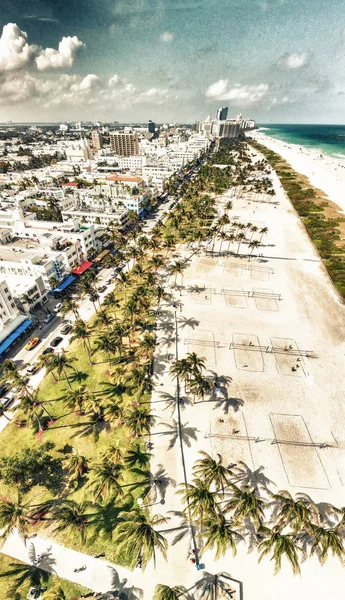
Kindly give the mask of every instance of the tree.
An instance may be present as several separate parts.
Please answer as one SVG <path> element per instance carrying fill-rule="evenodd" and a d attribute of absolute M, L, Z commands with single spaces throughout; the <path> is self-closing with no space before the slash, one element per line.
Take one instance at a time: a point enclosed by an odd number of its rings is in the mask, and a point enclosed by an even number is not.
<path fill-rule="evenodd" d="M 181 277 L 181 287 L 183 284 L 183 272 L 186 268 L 186 263 L 183 261 L 175 261 L 175 263 L 172 263 L 169 267 L 169 271 L 170 275 L 175 275 L 175 279 L 174 283 L 176 287 L 177 276 L 180 275 Z"/>
<path fill-rule="evenodd" d="M 110 308 L 114 310 L 114 314 L 115 322 L 119 321 L 118 320 L 116 311 L 120 308 L 121 304 L 116 295 L 116 292 L 113 290 L 108 294 L 104 300 L 103 305 Z"/>
<path fill-rule="evenodd" d="M 7 416 L 5 407 L 1 404 L 0 407 L 0 418 L 3 417 L 8 421 L 11 422 L 11 419 Z"/>
<path fill-rule="evenodd" d="M 136 438 L 141 436 L 145 433 L 148 434 L 155 421 L 155 417 L 150 414 L 148 410 L 140 410 L 139 408 L 135 408 L 126 414 L 126 424 L 132 433 Z"/>
<path fill-rule="evenodd" d="M 11 599 L 19 598 L 14 594 L 24 585 L 32 587 L 40 587 L 42 582 L 47 582 L 50 575 L 47 571 L 44 571 L 38 567 L 33 565 L 22 563 L 10 563 L 10 568 L 0 574 L 0 578 L 10 578 L 13 584 L 9 591 L 13 596 L 11 594 Z"/>
<path fill-rule="evenodd" d="M 211 383 L 201 375 L 197 374 L 193 379 L 189 381 L 188 387 L 190 392 L 195 396 L 199 397 L 203 400 L 206 395 L 211 393 L 212 389 Z"/>
<path fill-rule="evenodd" d="M 155 588 L 154 593 L 153 600 L 179 600 L 177 599 L 188 590 L 180 586 L 176 586 L 172 588 L 166 585 L 158 584 Z"/>
<path fill-rule="evenodd" d="M 87 400 L 87 396 L 88 394 L 85 385 L 80 385 L 78 389 L 69 389 L 65 395 L 63 399 L 63 403 L 66 408 L 78 412 L 84 412 L 85 404 Z"/>
<path fill-rule="evenodd" d="M 128 281 L 128 274 L 127 274 L 122 271 L 117 277 L 118 280 L 121 285 L 124 292 L 124 298 L 125 302 L 127 302 L 126 291 L 126 289 Z"/>
<path fill-rule="evenodd" d="M 194 352 L 190 353 L 187 353 L 186 359 L 188 364 L 189 366 L 190 364 L 191 371 L 194 376 L 199 375 L 200 375 L 205 368 L 206 368 L 205 363 L 205 359 L 204 357 L 200 357 Z"/>
<path fill-rule="evenodd" d="M 84 502 L 79 503 L 73 500 L 64 500 L 63 503 L 52 508 L 52 518 L 58 524 L 53 531 L 58 533 L 66 531 L 68 533 L 77 534 L 83 543 L 85 541 L 86 537 L 87 528 L 89 524 L 89 519 L 90 503 Z"/>
<path fill-rule="evenodd" d="M 122 495 L 123 493 L 121 483 L 123 479 L 124 465 L 118 462 L 113 464 L 109 459 L 105 459 L 100 463 L 91 467 L 91 476 L 89 484 L 93 491 L 94 500 L 97 500 L 99 496 L 106 497 L 112 492 Z"/>
<path fill-rule="evenodd" d="M 74 324 L 72 331 L 71 341 L 78 340 L 82 340 L 85 348 L 87 352 L 90 364 L 92 364 L 92 350 L 91 346 L 90 341 L 92 334 L 90 328 L 86 322 L 85 323 L 82 319 L 78 319 Z"/>
<path fill-rule="evenodd" d="M 275 569 L 274 573 L 277 574 L 281 567 L 281 562 L 284 555 L 287 558 L 295 575 L 296 574 L 300 573 L 299 560 L 298 552 L 303 553 L 302 549 L 297 546 L 294 540 L 294 536 L 291 534 L 283 534 L 279 531 L 272 530 L 272 531 L 265 528 L 265 532 L 269 532 L 269 537 L 261 542 L 258 547 L 260 555 L 259 558 L 259 563 L 263 557 L 272 552 L 272 556 L 271 560 L 273 560 L 275 564 Z"/>
<path fill-rule="evenodd" d="M 67 372 L 67 368 L 74 369 L 73 364 L 77 359 L 73 357 L 68 357 L 66 352 L 63 350 L 59 353 L 53 355 L 51 360 L 55 370 L 57 371 L 59 377 L 63 373 L 68 385 L 71 390 L 72 388 L 70 382 L 68 378 Z"/>
<path fill-rule="evenodd" d="M 224 513 L 219 513 L 217 514 L 213 514 L 203 522 L 203 529 L 202 534 L 206 541 L 203 549 L 204 551 L 210 548 L 215 549 L 216 552 L 215 557 L 216 560 L 225 555 L 230 548 L 234 557 L 236 554 L 236 546 L 238 542 L 244 539 L 241 535 L 232 528 L 232 523 L 226 519 Z"/>
<path fill-rule="evenodd" d="M 328 557 L 329 551 L 334 556 L 339 558 L 339 560 L 343 563 L 345 556 L 345 551 L 343 538 L 343 534 L 339 529 L 335 528 L 333 529 L 324 527 L 311 523 L 306 523 L 306 531 L 311 535 L 312 541 L 310 555 L 317 554 L 318 557 L 321 564 L 325 563 Z"/>
<path fill-rule="evenodd" d="M 256 527 L 261 527 L 264 517 L 264 511 L 265 501 L 259 497 L 256 489 L 250 489 L 248 486 L 243 489 L 231 484 L 232 492 L 232 498 L 226 504 L 224 508 L 224 512 L 231 511 L 233 514 L 234 524 L 242 523 L 245 518 L 250 518 Z"/>
<path fill-rule="evenodd" d="M 19 452 L 11 456 L 5 456 L 0 459 L 0 476 L 4 484 L 19 489 L 21 493 L 25 493 L 36 485 L 41 485 L 46 487 L 55 489 L 61 482 L 62 477 L 61 468 L 62 458 L 51 457 L 50 451 L 55 445 L 51 442 L 46 442 L 38 448 L 33 448 L 25 447 Z"/>
<path fill-rule="evenodd" d="M 97 338 L 94 343 L 96 351 L 100 351 L 106 355 L 109 363 L 109 369 L 111 369 L 111 354 L 114 354 L 116 351 L 116 347 L 114 344 L 113 336 L 109 333 L 104 333 Z"/>
<path fill-rule="evenodd" d="M 65 300 L 64 301 L 61 308 L 61 314 L 64 318 L 68 313 L 73 312 L 74 315 L 76 320 L 80 319 L 80 316 L 78 311 L 79 305 L 77 301 L 72 298 L 69 298 Z"/>
<path fill-rule="evenodd" d="M 97 313 L 97 314 L 94 320 L 94 328 L 105 329 L 107 330 L 111 325 L 113 321 L 113 318 L 108 314 L 106 310 L 102 309 Z"/>
<path fill-rule="evenodd" d="M 130 468 L 137 466 L 140 468 L 147 468 L 150 463 L 151 454 L 143 450 L 137 442 L 133 447 L 128 450 L 124 460 L 125 460 L 126 465 Z"/>
<path fill-rule="evenodd" d="M 39 411 L 36 409 L 40 408 L 40 404 L 33 401 L 30 395 L 25 395 L 20 398 L 20 412 L 27 420 L 27 424 L 34 428 L 37 425 L 39 432 L 43 431 L 43 428 L 41 420 L 42 415 L 42 411 L 37 412 Z"/>
<path fill-rule="evenodd" d="M 47 374 L 51 373 L 53 378 L 56 383 L 58 380 L 54 373 L 53 355 L 51 354 L 42 354 L 39 356 L 38 363 L 40 368 L 45 368 L 47 373 Z"/>
<path fill-rule="evenodd" d="M 167 559 L 167 554 L 168 542 L 154 527 L 168 520 L 160 515 L 153 515 L 150 519 L 138 509 L 134 509 L 124 516 L 124 521 L 117 526 L 115 534 L 116 540 L 120 553 L 122 550 L 133 566 L 137 563 L 140 557 L 144 570 L 148 563 L 152 558 L 156 566 L 156 554 L 157 550 L 161 552 L 164 558 Z"/>
<path fill-rule="evenodd" d="M 69 482 L 79 481 L 82 476 L 88 471 L 88 460 L 83 456 L 78 454 L 78 452 L 74 452 L 64 460 L 65 466 L 68 472 L 69 476 Z"/>
<path fill-rule="evenodd" d="M 61 586 L 61 585 L 58 584 L 56 585 L 45 592 L 44 593 L 42 597 L 42 600 L 67 600 L 67 598 Z"/>
<path fill-rule="evenodd" d="M 221 490 L 223 494 L 225 489 L 228 485 L 230 477 L 229 469 L 223 465 L 223 460 L 221 455 L 217 453 L 217 460 L 211 457 L 210 455 L 203 451 L 198 451 L 203 457 L 196 462 L 193 468 L 193 472 L 197 477 L 201 479 L 209 486 L 214 485 L 217 491 Z"/>
<path fill-rule="evenodd" d="M 263 236 L 268 233 L 268 228 L 266 227 L 264 227 L 260 229 L 261 238 L 260 239 L 260 244 L 261 244 Z"/>
<path fill-rule="evenodd" d="M 182 500 L 187 506 L 192 518 L 200 519 L 200 526 L 202 522 L 211 515 L 216 515 L 219 511 L 218 500 L 220 496 L 218 491 L 211 491 L 209 486 L 205 482 L 198 478 L 194 478 L 193 484 L 188 483 L 184 485 L 184 489 L 179 490 L 177 493 L 183 496 Z"/>
<path fill-rule="evenodd" d="M 296 501 L 289 492 L 284 489 L 277 494 L 273 494 L 273 500 L 276 505 L 278 514 L 278 519 L 276 524 L 280 529 L 284 529 L 287 525 L 296 531 L 305 526 L 316 517 L 317 519 L 318 512 L 316 507 L 309 498 L 301 494 L 296 494 Z"/>
<path fill-rule="evenodd" d="M 6 539 L 16 528 L 21 537 L 23 537 L 28 533 L 29 525 L 29 521 L 28 516 L 30 507 L 27 503 L 23 502 L 20 494 L 18 491 L 16 501 L 12 501 L 7 499 L 0 499 L 0 529 L 3 529 L 1 537 Z"/>
<path fill-rule="evenodd" d="M 256 240 L 254 240 L 249 242 L 248 247 L 251 248 L 251 256 L 253 253 L 254 249 L 258 249 L 256 248 L 260 247 L 260 242 Z"/>

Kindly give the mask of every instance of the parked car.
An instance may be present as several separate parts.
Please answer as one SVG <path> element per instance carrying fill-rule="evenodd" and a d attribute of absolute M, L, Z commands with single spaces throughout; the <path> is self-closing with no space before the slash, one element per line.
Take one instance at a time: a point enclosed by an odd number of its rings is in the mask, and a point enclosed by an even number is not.
<path fill-rule="evenodd" d="M 6 409 L 13 403 L 14 399 L 14 395 L 10 395 L 6 396 L 5 395 L 2 399 L 1 397 L 0 403 L 4 409 Z"/>
<path fill-rule="evenodd" d="M 112 278 L 110 278 L 106 281 L 106 285 L 108 285 L 112 284 Z"/>
<path fill-rule="evenodd" d="M 61 302 L 57 304 L 56 305 L 53 310 L 56 314 L 57 313 L 61 310 L 62 306 L 62 303 Z"/>
<path fill-rule="evenodd" d="M 51 343 L 51 347 L 55 348 L 56 347 L 60 344 L 63 339 L 62 337 L 58 336 L 57 337 L 53 339 Z"/>
<path fill-rule="evenodd" d="M 72 325 L 72 322 L 66 319 L 62 321 L 61 325 L 63 326 L 68 325 Z"/>
<path fill-rule="evenodd" d="M 69 324 L 66 324 L 62 327 L 61 332 L 63 335 L 67 335 L 71 330 L 72 329 L 72 325 L 68 323 Z"/>
<path fill-rule="evenodd" d="M 47 317 L 45 317 L 43 322 L 46 324 L 50 322 L 55 316 L 55 314 L 51 313 L 50 313 L 45 316 Z"/>
<path fill-rule="evenodd" d="M 40 338 L 38 337 L 34 337 L 25 345 L 25 349 L 27 350 L 31 350 L 35 347 L 36 347 L 39 342 L 40 342 Z"/>
<path fill-rule="evenodd" d="M 103 286 L 99 287 L 97 291 L 100 293 L 103 293 L 107 288 L 107 286 L 105 285 L 101 285 Z"/>
<path fill-rule="evenodd" d="M 48 347 L 42 352 L 42 356 L 43 355 L 49 354 L 54 352 L 53 348 L 49 347 Z"/>
<path fill-rule="evenodd" d="M 28 366 L 26 369 L 26 374 L 30 375 L 30 376 L 37 372 L 38 368 L 37 362 L 33 364 L 29 365 Z"/>

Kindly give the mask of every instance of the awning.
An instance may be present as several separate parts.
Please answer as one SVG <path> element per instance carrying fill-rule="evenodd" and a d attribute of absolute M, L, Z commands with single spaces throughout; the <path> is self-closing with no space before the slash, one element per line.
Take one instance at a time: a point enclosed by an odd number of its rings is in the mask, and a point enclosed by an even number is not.
<path fill-rule="evenodd" d="M 0 345 L 0 355 L 9 348 L 14 341 L 33 323 L 30 319 L 27 319 L 16 328 Z"/>
<path fill-rule="evenodd" d="M 76 280 L 76 278 L 71 275 L 68 275 L 64 280 L 58 287 L 52 290 L 49 291 L 52 293 L 54 293 L 61 292 L 67 288 L 72 282 Z"/>
<path fill-rule="evenodd" d="M 76 275 L 79 275 L 85 272 L 88 268 L 92 266 L 93 263 L 89 261 L 84 261 L 80 266 L 72 270 L 72 273 Z"/>

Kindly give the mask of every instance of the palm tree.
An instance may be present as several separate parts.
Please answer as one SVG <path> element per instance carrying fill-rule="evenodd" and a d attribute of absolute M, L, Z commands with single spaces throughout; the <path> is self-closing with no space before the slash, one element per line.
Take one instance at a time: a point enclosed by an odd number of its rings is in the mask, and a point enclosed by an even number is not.
<path fill-rule="evenodd" d="M 140 469 L 141 468 L 145 469 L 149 466 L 150 462 L 151 454 L 143 450 L 137 442 L 133 447 L 128 450 L 124 460 L 126 464 L 130 469 L 138 465 Z"/>
<path fill-rule="evenodd" d="M 56 585 L 45 592 L 44 593 L 42 597 L 42 600 L 67 600 L 67 598 L 62 588 L 58 583 L 57 585 Z"/>
<path fill-rule="evenodd" d="M 124 299 L 126 303 L 127 301 L 126 292 L 126 288 L 128 281 L 128 274 L 127 274 L 122 271 L 117 277 L 117 278 L 121 285 L 123 289 L 124 293 Z"/>
<path fill-rule="evenodd" d="M 299 560 L 298 552 L 304 553 L 302 549 L 296 545 L 293 534 L 283 534 L 279 531 L 272 530 L 264 529 L 269 532 L 269 537 L 261 542 L 258 547 L 260 555 L 259 560 L 260 562 L 264 556 L 273 551 L 271 560 L 274 560 L 275 566 L 275 575 L 280 570 L 282 558 L 284 555 L 289 561 L 295 575 L 296 574 L 300 573 Z"/>
<path fill-rule="evenodd" d="M 104 333 L 98 337 L 95 341 L 95 349 L 104 353 L 107 357 L 109 364 L 109 369 L 111 369 L 111 360 L 110 355 L 116 353 L 116 347 L 114 343 L 113 337 L 108 333 Z"/>
<path fill-rule="evenodd" d="M 51 360 L 53 365 L 57 372 L 59 377 L 63 373 L 68 385 L 70 389 L 72 389 L 67 373 L 67 367 L 75 370 L 72 363 L 76 361 L 77 359 L 73 357 L 68 357 L 65 351 L 63 350 L 59 353 L 53 355 Z"/>
<path fill-rule="evenodd" d="M 11 422 L 11 419 L 7 416 L 5 407 L 1 404 L 0 407 L 0 418 L 5 417 L 5 418 L 7 421 Z"/>
<path fill-rule="evenodd" d="M 260 244 L 262 241 L 263 235 L 267 234 L 268 232 L 268 228 L 266 227 L 264 227 L 260 229 L 261 238 L 260 239 Z"/>
<path fill-rule="evenodd" d="M 132 392 L 137 392 L 137 397 L 140 398 L 142 394 L 144 389 L 148 390 L 151 388 L 152 384 L 148 371 L 148 368 L 144 365 L 139 365 L 141 366 L 132 368 L 128 375 L 124 378 L 124 382 Z"/>
<path fill-rule="evenodd" d="M 88 394 L 86 390 L 86 385 L 82 385 L 77 389 L 69 389 L 65 395 L 63 399 L 63 403 L 65 407 L 73 411 L 76 411 L 77 413 L 84 412 L 84 409 Z"/>
<path fill-rule="evenodd" d="M 192 353 L 187 353 L 186 359 L 191 368 L 193 375 L 196 375 L 201 374 L 202 370 L 206 368 L 205 364 L 205 360 L 207 360 L 203 357 L 199 357 L 195 352 L 190 352 Z"/>
<path fill-rule="evenodd" d="M 244 539 L 241 535 L 232 528 L 232 523 L 226 519 L 223 513 L 219 513 L 212 515 L 203 522 L 203 529 L 202 534 L 206 541 L 203 549 L 204 551 L 210 548 L 215 548 L 216 552 L 215 557 L 216 560 L 225 555 L 230 548 L 234 557 L 236 554 L 236 546 L 238 542 Z"/>
<path fill-rule="evenodd" d="M 153 600 L 177 600 L 183 594 L 187 592 L 187 590 L 181 586 L 175 586 L 172 588 L 166 585 L 158 584 L 155 588 L 154 593 Z"/>
<path fill-rule="evenodd" d="M 63 303 L 61 309 L 61 314 L 64 318 L 68 313 L 73 312 L 74 315 L 76 320 L 80 319 L 79 312 L 78 313 L 79 304 L 77 301 L 72 298 L 67 298 Z"/>
<path fill-rule="evenodd" d="M 237 254 L 239 254 L 239 250 L 242 243 L 246 238 L 245 234 L 241 232 L 237 236 L 238 246 L 237 250 Z"/>
<path fill-rule="evenodd" d="M 307 523 L 305 527 L 307 531 L 311 536 L 312 542 L 310 553 L 312 555 L 316 553 L 321 564 L 325 563 L 328 557 L 329 551 L 334 556 L 338 557 L 341 562 L 343 563 L 345 556 L 345 551 L 343 537 L 343 533 L 337 528 L 332 529 L 323 527 L 312 523 Z"/>
<path fill-rule="evenodd" d="M 27 586 L 40 588 L 42 582 L 47 583 L 50 575 L 51 574 L 36 566 L 24 563 L 10 563 L 10 568 L 0 573 L 0 577 L 8 578 L 14 583 L 8 591 L 11 595 L 10 597 L 14 599 L 21 598 L 23 595 L 18 596 L 18 591 L 24 583 Z M 8 594 L 6 598 L 9 598 Z"/>
<path fill-rule="evenodd" d="M 45 405 L 46 401 L 43 401 L 39 400 L 38 395 L 38 391 L 34 390 L 29 396 L 30 400 L 36 408 L 37 407 L 41 407 L 44 412 L 46 413 L 50 420 L 54 420 L 52 416 L 47 409 Z M 21 409 L 22 407 L 22 402 L 21 404 Z"/>
<path fill-rule="evenodd" d="M 33 427 L 37 424 L 39 431 L 42 433 L 43 429 L 41 421 L 42 413 L 37 411 L 37 408 L 40 407 L 40 403 L 36 403 L 31 397 L 30 395 L 23 395 L 20 399 L 20 413 L 24 415 L 27 419 L 28 424 Z"/>
<path fill-rule="evenodd" d="M 230 476 L 228 468 L 223 465 L 223 460 L 221 455 L 217 453 L 217 460 L 211 457 L 210 455 L 203 451 L 198 451 L 203 457 L 196 462 L 193 468 L 193 472 L 196 476 L 204 481 L 206 485 L 210 486 L 214 483 L 216 490 L 221 490 L 224 495 L 224 490 L 228 485 Z"/>
<path fill-rule="evenodd" d="M 97 329 L 97 328 L 102 329 L 108 329 L 112 323 L 113 322 L 113 318 L 108 314 L 106 310 L 102 309 L 97 313 L 97 314 L 94 320 L 94 328 Z"/>
<path fill-rule="evenodd" d="M 54 373 L 54 371 L 53 356 L 52 354 L 41 354 L 38 360 L 39 368 L 45 368 L 48 375 L 50 372 L 55 382 L 58 382 L 58 379 Z"/>
<path fill-rule="evenodd" d="M 83 543 L 85 541 L 87 528 L 89 521 L 89 515 L 90 503 L 84 502 L 79 503 L 73 500 L 64 500 L 63 503 L 52 508 L 52 517 L 54 521 L 58 523 L 53 532 L 67 532 L 78 535 Z"/>
<path fill-rule="evenodd" d="M 211 393 L 212 389 L 211 383 L 205 378 L 198 374 L 194 376 L 194 378 L 189 381 L 188 385 L 189 391 L 193 394 L 194 398 L 196 396 L 204 400 L 206 395 Z"/>
<path fill-rule="evenodd" d="M 124 516 L 124 521 L 117 526 L 115 534 L 119 552 L 123 551 L 134 567 L 140 557 L 144 570 L 148 563 L 152 558 L 156 566 L 156 550 L 160 551 L 166 560 L 167 554 L 168 542 L 159 532 L 154 529 L 155 526 L 167 521 L 168 520 L 160 515 L 154 515 L 150 519 L 138 509 L 134 509 Z"/>
<path fill-rule="evenodd" d="M 91 469 L 91 476 L 89 485 L 93 491 L 93 496 L 96 501 L 99 496 L 109 496 L 110 492 L 115 492 L 121 495 L 124 494 L 120 483 L 123 479 L 123 472 L 125 468 L 123 464 L 119 463 L 112 463 L 109 459 L 105 459 L 100 463 L 94 465 Z"/>
<path fill-rule="evenodd" d="M 148 410 L 141 410 L 136 407 L 131 411 L 126 414 L 126 424 L 127 426 L 135 437 L 141 437 L 144 433 L 148 434 L 155 421 L 155 417 L 148 412 Z"/>
<path fill-rule="evenodd" d="M 67 469 L 69 476 L 69 481 L 71 482 L 78 481 L 88 470 L 88 460 L 83 456 L 78 454 L 78 452 L 75 452 L 65 459 L 65 465 Z"/>
<path fill-rule="evenodd" d="M 92 360 L 91 356 L 92 352 L 90 341 L 91 335 L 91 331 L 89 326 L 86 322 L 79 318 L 74 324 L 72 331 L 71 342 L 75 340 L 82 340 L 85 348 L 87 352 L 90 364 L 92 364 Z"/>
<path fill-rule="evenodd" d="M 28 516 L 30 507 L 27 503 L 23 502 L 19 492 L 17 492 L 17 498 L 15 502 L 4 498 L 0 499 L 0 529 L 3 529 L 1 537 L 6 539 L 16 528 L 21 537 L 23 537 L 27 534 L 29 527 L 29 520 Z"/>
<path fill-rule="evenodd" d="M 116 292 L 113 290 L 108 294 L 104 300 L 103 305 L 106 307 L 112 308 L 114 311 L 114 316 L 116 323 L 117 321 L 117 309 L 119 309 L 121 305 L 121 303 L 118 299 L 116 295 Z"/>
<path fill-rule="evenodd" d="M 232 490 L 232 497 L 226 504 L 224 508 L 224 512 L 231 511 L 233 512 L 234 524 L 237 524 L 250 517 L 256 527 L 261 527 L 264 517 L 264 509 L 265 501 L 259 498 L 258 495 L 257 490 L 246 487 L 242 489 L 232 484 L 231 486 Z"/>
<path fill-rule="evenodd" d="M 123 451 L 120 447 L 119 445 L 119 441 L 118 439 L 116 445 L 110 445 L 102 454 L 102 458 L 108 460 L 112 462 L 118 463 L 122 461 L 123 459 Z"/>
<path fill-rule="evenodd" d="M 260 242 L 256 240 L 252 241 L 250 241 L 250 243 L 248 245 L 249 248 L 251 248 L 251 256 L 253 253 L 254 249 L 258 249 L 256 248 L 260 247 Z"/>
<path fill-rule="evenodd" d="M 210 491 L 210 486 L 200 479 L 198 478 L 194 478 L 193 483 L 181 484 L 185 487 L 176 493 L 183 495 L 182 500 L 187 506 L 192 518 L 199 518 L 201 526 L 204 520 L 211 515 L 215 515 L 219 512 L 219 508 L 217 500 L 219 499 L 219 491 Z"/>
<path fill-rule="evenodd" d="M 186 263 L 183 261 L 175 261 L 175 263 L 172 263 L 169 267 L 170 276 L 171 275 L 175 275 L 175 279 L 174 283 L 176 287 L 177 275 L 181 275 L 181 285 L 183 285 L 183 272 L 186 268 Z"/>
<path fill-rule="evenodd" d="M 151 335 L 146 333 L 140 342 L 140 352 L 145 358 L 151 362 L 154 352 L 156 345 L 156 337 L 155 335 Z"/>
<path fill-rule="evenodd" d="M 169 372 L 173 377 L 173 379 L 178 378 L 185 381 L 188 381 L 190 377 L 194 374 L 193 368 L 186 358 L 176 360 L 174 364 L 169 368 Z"/>
<path fill-rule="evenodd" d="M 283 490 L 272 496 L 278 512 L 278 520 L 276 524 L 280 529 L 284 529 L 286 526 L 290 526 L 296 531 L 303 527 L 308 523 L 312 522 L 318 515 L 317 509 L 310 499 L 302 494 L 296 494 L 296 501 L 289 492 L 285 490 Z"/>

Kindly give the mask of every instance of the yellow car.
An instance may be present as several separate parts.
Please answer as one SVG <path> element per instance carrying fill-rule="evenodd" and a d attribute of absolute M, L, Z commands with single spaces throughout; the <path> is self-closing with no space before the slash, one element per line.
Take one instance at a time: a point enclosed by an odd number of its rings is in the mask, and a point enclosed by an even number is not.
<path fill-rule="evenodd" d="M 38 337 L 34 337 L 26 344 L 25 348 L 26 350 L 30 350 L 34 348 L 40 341 L 40 338 Z"/>

